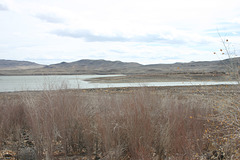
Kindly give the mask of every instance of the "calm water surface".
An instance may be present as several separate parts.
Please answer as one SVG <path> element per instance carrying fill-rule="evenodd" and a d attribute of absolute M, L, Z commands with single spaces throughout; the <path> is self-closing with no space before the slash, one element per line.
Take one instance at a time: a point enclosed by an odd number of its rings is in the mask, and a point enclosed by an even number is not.
<path fill-rule="evenodd" d="M 0 92 L 24 91 L 41 90 L 48 89 L 52 89 L 52 90 L 60 88 L 76 89 L 78 88 L 82 89 L 93 88 L 99 88 L 120 87 L 129 87 L 150 86 L 180 86 L 201 85 L 210 85 L 231 84 L 237 84 L 237 82 L 155 82 L 133 83 L 93 83 L 85 81 L 84 82 L 85 79 L 102 77 L 121 76 L 119 75 L 56 75 L 52 75 L 50 76 L 0 76 Z"/>

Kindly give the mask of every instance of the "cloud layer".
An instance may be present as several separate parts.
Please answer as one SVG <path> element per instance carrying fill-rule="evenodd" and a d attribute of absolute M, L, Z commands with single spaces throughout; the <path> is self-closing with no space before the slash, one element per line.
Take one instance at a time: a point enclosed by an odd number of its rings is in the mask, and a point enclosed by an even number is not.
<path fill-rule="evenodd" d="M 236 50 L 238 51 L 240 39 L 240 12 L 239 8 L 240 4 L 240 0 L 203 0 L 199 1 L 185 0 L 170 0 L 166 1 L 156 0 L 101 0 L 103 1 L 95 0 L 82 1 L 76 0 L 53 0 L 49 1 L 17 0 L 0 0 L 0 11 L 9 11 L 0 13 L 1 28 L 0 33 L 0 58 L 8 59 L 29 60 L 44 63 L 63 61 L 73 61 L 81 59 L 105 59 L 110 60 L 133 61 L 146 64 L 157 63 L 167 63 L 182 62 L 204 60 L 215 60 L 225 58 L 224 56 L 217 56 L 212 53 L 222 47 L 218 32 L 224 37 L 227 37 Z"/>
<path fill-rule="evenodd" d="M 153 34 L 137 35 L 131 36 L 115 35 L 108 36 L 110 35 L 108 35 L 94 34 L 88 30 L 78 30 L 72 31 L 64 29 L 65 30 L 56 30 L 51 32 L 49 32 L 58 36 L 75 38 L 79 38 L 82 39 L 87 42 L 130 42 L 149 43 L 156 42 L 168 44 L 181 44 L 188 43 L 182 37 L 177 39 L 170 37 L 172 36 L 165 35 Z"/>
<path fill-rule="evenodd" d="M 64 21 L 64 19 L 56 16 L 57 15 L 51 14 L 42 13 L 40 14 L 35 15 L 35 17 L 43 21 L 51 23 L 63 23 Z"/>
<path fill-rule="evenodd" d="M 6 5 L 2 4 L 0 4 L 0 11 L 7 11 L 8 9 L 8 7 Z"/>

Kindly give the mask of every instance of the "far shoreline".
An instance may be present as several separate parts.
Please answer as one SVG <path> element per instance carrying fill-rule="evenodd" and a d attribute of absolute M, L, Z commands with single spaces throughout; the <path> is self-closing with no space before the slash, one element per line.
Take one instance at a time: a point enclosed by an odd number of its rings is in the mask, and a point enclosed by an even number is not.
<path fill-rule="evenodd" d="M 99 92 L 111 94 L 112 93 L 117 93 L 115 94 L 122 93 L 130 93 L 133 91 L 144 89 L 152 91 L 170 92 L 177 94 L 180 92 L 185 91 L 189 92 L 189 94 L 196 93 L 200 93 L 204 91 L 205 92 L 210 89 L 210 90 L 219 88 L 220 89 L 228 90 L 228 91 L 236 93 L 236 88 L 237 88 L 235 84 L 225 85 L 227 84 L 220 84 L 218 85 L 202 85 L 182 86 L 149 86 L 129 87 L 114 87 L 104 88 L 100 88 L 74 89 L 65 89 L 47 90 L 38 90 L 20 91 L 16 91 L 0 92 L 0 96 L 8 95 L 12 96 L 12 95 L 31 94 L 36 94 L 41 93 L 46 91 L 49 92 L 56 92 L 60 91 L 67 92 L 86 93 L 99 93 Z M 198 92 L 193 92 L 193 91 L 197 91 Z M 240 93 L 239 90 L 238 93 Z"/>

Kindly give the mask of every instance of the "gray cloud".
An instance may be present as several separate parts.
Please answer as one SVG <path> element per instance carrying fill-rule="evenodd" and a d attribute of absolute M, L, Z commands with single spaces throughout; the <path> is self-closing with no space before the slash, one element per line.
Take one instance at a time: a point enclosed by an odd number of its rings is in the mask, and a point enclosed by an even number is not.
<path fill-rule="evenodd" d="M 172 40 L 161 37 L 159 35 L 155 34 L 148 34 L 143 36 L 125 37 L 120 35 L 114 36 L 95 35 L 89 31 L 87 30 L 79 30 L 75 31 L 65 30 L 54 30 L 56 31 L 52 31 L 51 33 L 56 35 L 59 36 L 77 38 L 81 38 L 88 42 L 159 42 L 175 44 L 183 43 L 183 41 L 179 40 Z"/>
<path fill-rule="evenodd" d="M 0 11 L 4 11 L 9 10 L 7 6 L 3 4 L 0 4 Z"/>
<path fill-rule="evenodd" d="M 122 51 L 117 50 L 111 49 L 113 50 L 109 50 L 109 52 L 121 53 L 125 53 Z"/>
<path fill-rule="evenodd" d="M 64 30 L 58 30 L 51 32 L 56 35 L 66 37 L 78 38 L 82 38 L 86 41 L 91 42 L 103 41 L 101 42 L 108 41 L 112 41 L 119 42 L 117 41 L 123 42 L 128 41 L 128 39 L 120 36 L 107 36 L 95 35 L 90 32 L 91 31 L 85 30 L 72 31 Z"/>
<path fill-rule="evenodd" d="M 38 14 L 36 15 L 35 16 L 35 17 L 43 21 L 51 23 L 64 23 L 64 19 L 57 16 L 53 14 Z"/>

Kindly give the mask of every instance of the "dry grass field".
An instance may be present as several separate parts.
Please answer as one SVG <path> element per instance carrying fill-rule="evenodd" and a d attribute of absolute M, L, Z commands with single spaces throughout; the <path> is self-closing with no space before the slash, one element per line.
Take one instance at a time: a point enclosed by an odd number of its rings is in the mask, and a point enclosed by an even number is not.
<path fill-rule="evenodd" d="M 237 85 L 233 86 L 163 87 L 123 88 L 77 90 L 59 89 L 55 91 L 23 92 L 0 93 L 0 158 L 5 159 L 72 159 L 137 160 L 190 159 L 238 159 L 240 154 L 239 148 L 240 140 L 239 135 L 240 123 L 239 119 L 240 113 L 239 102 L 240 98 L 239 91 L 240 87 Z"/>

